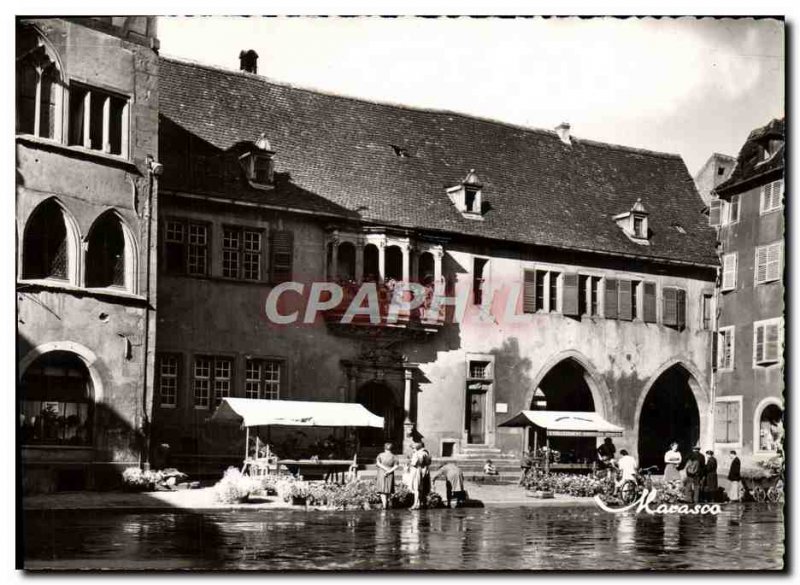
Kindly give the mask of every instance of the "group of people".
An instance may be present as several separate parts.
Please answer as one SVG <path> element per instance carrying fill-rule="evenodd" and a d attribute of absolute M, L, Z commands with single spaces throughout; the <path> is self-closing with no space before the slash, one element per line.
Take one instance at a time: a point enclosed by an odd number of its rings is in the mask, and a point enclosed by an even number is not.
<path fill-rule="evenodd" d="M 463 474 L 456 464 L 451 462 L 443 464 L 432 477 L 430 470 L 432 459 L 430 454 L 422 442 L 413 442 L 411 456 L 405 468 L 407 475 L 407 483 L 414 497 L 412 509 L 419 509 L 424 507 L 431 492 L 432 483 L 441 478 L 445 480 L 448 508 L 454 499 L 457 507 L 462 505 L 466 499 Z M 384 451 L 377 456 L 376 461 L 377 474 L 376 479 L 377 489 L 380 494 L 383 508 L 388 510 L 390 503 L 390 497 L 394 493 L 396 484 L 396 475 L 401 466 L 400 459 L 392 452 L 393 444 L 386 442 L 384 446 Z"/>

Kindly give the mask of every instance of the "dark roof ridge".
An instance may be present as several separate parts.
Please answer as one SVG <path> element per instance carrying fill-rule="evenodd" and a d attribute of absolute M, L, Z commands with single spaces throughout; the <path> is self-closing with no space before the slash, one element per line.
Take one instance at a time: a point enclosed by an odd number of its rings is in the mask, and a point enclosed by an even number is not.
<path fill-rule="evenodd" d="M 523 125 L 498 119 L 444 109 L 414 106 L 392 102 L 378 101 L 360 97 L 340 94 L 330 91 L 293 85 L 288 82 L 275 80 L 264 75 L 235 70 L 208 64 L 181 57 L 161 55 L 158 58 L 179 64 L 203 68 L 221 73 L 260 81 L 264 83 L 315 94 L 319 94 L 334 98 L 412 111 L 456 116 L 466 119 L 480 121 L 558 138 L 557 131 Z M 642 148 L 615 144 L 573 136 L 570 138 L 577 142 L 588 146 L 597 147 L 671 159 L 682 159 L 680 154 L 650 150 Z"/>

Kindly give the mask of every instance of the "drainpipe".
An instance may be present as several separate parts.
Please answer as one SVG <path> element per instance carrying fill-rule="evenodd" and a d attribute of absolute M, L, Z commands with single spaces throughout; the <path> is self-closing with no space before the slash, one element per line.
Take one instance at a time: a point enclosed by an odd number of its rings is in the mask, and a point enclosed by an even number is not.
<path fill-rule="evenodd" d="M 144 331 L 143 349 L 142 420 L 141 424 L 144 442 L 143 446 L 140 452 L 140 467 L 144 470 L 150 470 L 150 442 L 151 424 L 148 406 L 148 366 L 150 354 L 150 332 L 151 298 L 152 223 L 153 215 L 152 210 L 154 193 L 158 186 L 158 177 L 163 173 L 163 165 L 155 161 L 151 154 L 146 157 L 148 177 L 148 194 L 145 215 L 147 224 L 146 233 L 146 267 Z"/>

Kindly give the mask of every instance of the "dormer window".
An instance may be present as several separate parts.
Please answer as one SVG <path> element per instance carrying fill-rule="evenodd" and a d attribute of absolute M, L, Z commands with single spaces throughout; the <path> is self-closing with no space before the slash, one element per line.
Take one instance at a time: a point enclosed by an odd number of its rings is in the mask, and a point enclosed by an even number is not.
<path fill-rule="evenodd" d="M 240 161 L 247 177 L 252 186 L 257 187 L 268 187 L 272 186 L 274 179 L 274 152 L 265 134 L 262 133 L 251 149 L 240 157 Z"/>
<path fill-rule="evenodd" d="M 770 160 L 779 150 L 783 142 L 780 138 L 770 137 L 771 138 L 765 139 L 761 142 L 763 150 L 763 160 L 762 162 Z"/>
<path fill-rule="evenodd" d="M 459 185 L 446 189 L 451 200 L 464 217 L 468 219 L 483 219 L 482 210 L 482 184 L 474 169 L 471 170 Z"/>
<path fill-rule="evenodd" d="M 641 199 L 638 199 L 629 212 L 619 214 L 613 218 L 626 235 L 630 239 L 636 243 L 644 245 L 649 245 L 648 213 L 641 202 Z"/>

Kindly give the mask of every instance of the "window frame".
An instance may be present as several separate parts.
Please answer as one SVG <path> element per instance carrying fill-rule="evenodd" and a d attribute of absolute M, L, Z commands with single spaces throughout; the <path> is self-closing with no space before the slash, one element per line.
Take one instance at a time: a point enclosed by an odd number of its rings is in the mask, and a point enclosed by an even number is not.
<path fill-rule="evenodd" d="M 191 363 L 191 397 L 193 410 L 215 410 L 217 407 L 216 399 L 217 393 L 217 362 L 227 361 L 230 365 L 228 381 L 228 397 L 234 396 L 233 391 L 235 384 L 235 373 L 236 361 L 235 356 L 222 354 L 211 354 L 203 353 L 193 355 Z M 195 385 L 198 379 L 204 380 L 208 380 L 207 399 L 207 405 L 198 404 L 197 397 L 197 389 Z M 209 362 L 209 373 L 207 377 L 198 378 L 196 371 L 197 360 L 205 360 Z"/>
<path fill-rule="evenodd" d="M 178 353 L 169 352 L 159 353 L 157 362 L 158 366 L 157 372 L 158 380 L 158 394 L 159 408 L 170 409 L 174 409 L 178 408 L 181 389 L 181 380 L 182 376 L 181 359 L 182 356 Z M 173 403 L 165 403 L 163 399 L 162 384 L 164 377 L 164 373 L 162 367 L 164 359 L 175 359 L 175 374 L 167 377 L 175 380 L 175 394 Z"/>
<path fill-rule="evenodd" d="M 784 244 L 783 239 L 772 243 L 756 246 L 754 253 L 754 285 L 757 286 L 778 281 L 782 281 L 784 264 Z M 769 254 L 771 249 L 777 249 L 778 258 L 777 261 L 778 266 L 777 273 L 773 278 L 769 278 Z M 759 280 L 758 276 L 759 272 L 759 250 L 765 250 L 765 276 L 764 280 Z"/>
<path fill-rule="evenodd" d="M 760 215 L 765 215 L 780 210 L 784 207 L 785 183 L 784 179 L 780 178 L 765 184 L 760 187 Z M 772 190 L 774 190 L 776 184 L 780 184 L 780 192 L 778 196 L 778 202 L 776 206 L 772 207 L 765 207 L 765 197 L 768 186 Z M 773 195 L 771 192 L 770 199 L 772 199 Z"/>
<path fill-rule="evenodd" d="M 65 94 L 66 130 L 64 143 L 68 146 L 127 160 L 131 160 L 131 110 L 132 96 L 114 89 L 98 86 L 79 79 L 71 79 Z M 95 148 L 91 146 L 92 94 L 103 97 L 101 128 L 101 148 Z M 119 131 L 120 153 L 111 152 L 111 99 L 120 100 L 122 104 L 119 125 Z M 73 107 L 79 91 L 86 92 L 82 97 L 82 121 L 83 130 L 80 143 L 73 143 Z"/>
<path fill-rule="evenodd" d="M 244 362 L 244 373 L 242 377 L 242 396 L 246 398 L 253 398 L 249 394 L 247 383 L 258 382 L 258 395 L 255 399 L 281 400 L 287 383 L 287 363 L 285 359 L 272 356 L 246 356 Z M 266 397 L 267 382 L 274 382 L 274 380 L 267 380 L 266 375 L 267 371 L 266 364 L 278 364 L 278 388 L 276 397 Z M 248 368 L 250 362 L 259 362 L 259 380 L 249 377 Z"/>
<path fill-rule="evenodd" d="M 262 282 L 264 275 L 264 268 L 263 261 L 264 257 L 265 229 L 242 225 L 222 224 L 221 269 L 221 274 L 222 278 L 239 281 L 250 282 Z M 246 269 L 245 267 L 248 253 L 257 255 L 257 264 L 258 274 L 256 278 L 247 278 L 245 275 Z M 236 275 L 232 276 L 225 273 L 226 252 L 235 252 L 237 259 L 237 268 Z M 259 242 L 258 251 L 254 252 L 247 249 L 246 238 L 248 234 L 257 234 Z M 234 232 L 237 234 L 238 242 L 237 248 L 226 247 L 226 240 L 227 236 L 226 232 Z"/>
<path fill-rule="evenodd" d="M 213 226 L 211 222 L 183 217 L 166 217 L 163 224 L 161 257 L 163 261 L 161 265 L 162 273 L 173 276 L 204 278 L 211 276 L 211 259 Z M 191 246 L 201 246 L 197 244 L 189 244 L 190 226 L 197 226 L 205 229 L 205 269 L 203 273 L 189 272 L 189 262 Z M 172 270 L 167 267 L 167 245 L 171 243 L 179 243 L 168 240 L 167 232 L 170 223 L 182 225 L 182 241 L 183 271 Z"/>
<path fill-rule="evenodd" d="M 785 419 L 786 412 L 785 403 L 779 399 L 774 397 L 766 397 L 759 402 L 754 409 L 753 426 L 753 455 L 763 455 L 774 456 L 776 451 L 765 450 L 761 448 L 760 424 L 763 413 L 766 408 L 771 405 L 777 406 L 783 413 Z M 785 444 L 785 436 L 784 441 Z"/>
<path fill-rule="evenodd" d="M 722 255 L 722 267 L 720 287 L 720 291 L 727 292 L 736 290 L 738 278 L 738 252 L 733 251 Z M 733 273 L 732 278 L 733 282 L 726 285 L 726 278 L 725 274 Z M 733 267 L 730 271 L 726 266 L 729 257 L 733 259 Z"/>
<path fill-rule="evenodd" d="M 731 196 L 730 201 L 728 201 L 725 207 L 726 211 L 724 225 L 728 226 L 737 224 L 739 222 L 741 214 L 741 195 L 737 193 Z M 733 215 L 733 210 L 736 209 L 736 215 L 734 219 Z"/>
<path fill-rule="evenodd" d="M 765 369 L 782 366 L 784 359 L 784 319 L 780 317 L 756 321 L 753 323 L 752 352 L 752 359 L 753 369 Z M 767 337 L 768 327 L 775 325 L 777 328 L 777 334 L 778 354 L 773 361 L 765 358 L 758 362 L 758 355 L 757 333 L 759 328 L 763 328 L 764 332 L 764 352 L 766 352 Z"/>
<path fill-rule="evenodd" d="M 716 358 L 717 362 L 717 372 L 730 372 L 735 370 L 735 325 L 718 328 L 717 354 Z M 730 359 L 727 365 L 724 360 L 726 348 L 725 347 L 727 342 L 730 346 Z"/>
<path fill-rule="evenodd" d="M 743 443 L 743 398 L 740 394 L 733 396 L 717 396 L 714 401 L 715 414 L 718 403 L 729 403 L 733 402 L 738 404 L 738 441 L 734 442 L 717 442 L 716 413 L 713 418 L 714 424 L 714 443 L 717 449 L 732 449 L 741 450 Z"/>

